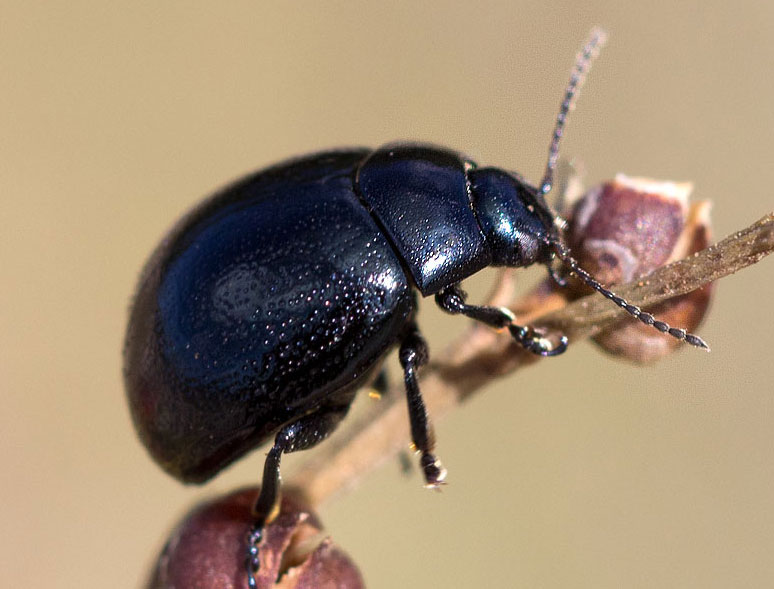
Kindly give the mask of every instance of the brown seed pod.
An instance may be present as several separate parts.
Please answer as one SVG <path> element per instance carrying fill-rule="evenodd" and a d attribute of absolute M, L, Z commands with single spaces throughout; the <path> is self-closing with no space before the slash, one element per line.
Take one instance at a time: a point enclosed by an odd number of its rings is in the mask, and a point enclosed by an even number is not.
<path fill-rule="evenodd" d="M 575 203 L 568 220 L 567 240 L 573 254 L 588 271 L 607 285 L 630 282 L 646 275 L 661 266 L 690 255 L 708 246 L 710 239 L 709 202 L 688 203 L 692 184 L 656 181 L 642 178 L 632 178 L 619 174 L 615 179 L 589 190 Z M 607 352 L 637 363 L 649 363 L 661 358 L 679 346 L 681 342 L 663 336 L 644 325 L 624 319 L 595 337 L 594 341 Z M 708 285 L 700 290 L 669 300 L 648 310 L 667 323 L 693 331 L 701 322 L 709 306 L 712 286 Z"/>
<path fill-rule="evenodd" d="M 148 585 L 149 589 L 189 588 L 194 589 L 248 589 L 245 564 L 247 536 L 252 522 L 251 510 L 259 492 L 253 487 L 234 492 L 196 506 L 174 530 L 158 559 Z M 280 512 L 273 522 L 266 526 L 260 548 L 260 569 L 256 575 L 257 587 L 261 589 L 362 589 L 365 585 L 357 568 L 348 556 L 332 543 L 331 539 L 323 536 L 318 518 L 290 491 L 285 491 Z"/>

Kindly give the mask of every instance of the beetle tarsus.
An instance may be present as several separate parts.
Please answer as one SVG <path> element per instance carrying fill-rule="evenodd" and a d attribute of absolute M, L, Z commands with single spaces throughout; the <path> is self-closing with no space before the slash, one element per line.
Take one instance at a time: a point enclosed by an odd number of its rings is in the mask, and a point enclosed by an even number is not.
<path fill-rule="evenodd" d="M 421 456 L 420 462 L 426 482 L 426 488 L 438 489 L 441 485 L 445 484 L 445 479 L 447 475 L 447 471 L 442 465 L 440 461 L 432 453 L 426 453 Z"/>
<path fill-rule="evenodd" d="M 247 547 L 246 564 L 248 587 L 253 589 L 257 587 L 255 576 L 260 568 L 259 545 L 263 537 L 264 528 L 278 513 L 281 496 L 280 462 L 281 455 L 289 437 L 286 431 L 290 428 L 286 427 L 277 434 L 274 444 L 268 453 L 264 466 L 264 470 L 260 493 L 253 510 L 255 518 L 253 525 L 247 537 Z"/>
<path fill-rule="evenodd" d="M 259 544 L 263 535 L 263 528 L 264 524 L 261 522 L 253 525 L 247 539 L 248 545 L 248 555 L 245 563 L 247 576 L 248 586 L 251 589 L 257 589 L 256 573 L 258 572 L 260 563 L 259 558 Z"/>
<path fill-rule="evenodd" d="M 567 279 L 554 267 L 548 262 L 546 265 L 549 276 L 553 281 L 556 285 L 562 288 L 566 287 L 568 283 Z"/>
<path fill-rule="evenodd" d="M 568 339 L 565 335 L 560 336 L 558 343 L 552 344 L 548 339 L 541 336 L 531 326 L 520 326 L 512 323 L 508 328 L 514 339 L 528 351 L 534 354 L 546 357 L 556 356 L 565 352 L 568 346 Z"/>

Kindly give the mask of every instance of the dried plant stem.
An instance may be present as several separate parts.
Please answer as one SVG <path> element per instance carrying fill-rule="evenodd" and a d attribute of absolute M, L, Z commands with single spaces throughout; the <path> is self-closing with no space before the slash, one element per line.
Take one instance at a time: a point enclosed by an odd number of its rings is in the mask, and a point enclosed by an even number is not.
<path fill-rule="evenodd" d="M 393 391 L 382 400 L 376 411 L 363 416 L 346 431 L 328 441 L 305 463 L 289 477 L 289 484 L 302 490 L 312 505 L 319 505 L 337 493 L 354 486 L 363 475 L 407 447 L 410 439 L 409 424 L 401 383 L 397 383 Z M 420 384 L 430 416 L 436 420 L 492 380 L 536 361 L 537 357 L 523 350 L 505 334 L 475 324 L 422 371 Z M 661 268 L 643 279 L 616 288 L 617 293 L 639 306 L 648 307 L 675 296 L 687 293 L 757 262 L 774 251 L 774 213 L 770 213 L 749 227 L 690 257 Z M 620 317 L 622 312 L 600 296 L 588 296 L 567 305 L 560 296 L 529 296 L 519 301 L 513 301 L 513 270 L 503 270 L 489 299 L 490 304 L 516 308 L 520 322 L 549 327 L 565 334 L 571 341 L 591 336 Z"/>

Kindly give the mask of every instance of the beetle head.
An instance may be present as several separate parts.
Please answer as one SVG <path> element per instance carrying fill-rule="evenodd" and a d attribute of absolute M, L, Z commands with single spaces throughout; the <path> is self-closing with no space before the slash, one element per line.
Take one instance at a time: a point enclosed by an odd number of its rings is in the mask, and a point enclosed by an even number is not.
<path fill-rule="evenodd" d="M 559 147 L 567 117 L 572 108 L 583 80 L 606 38 L 605 32 L 595 28 L 578 56 L 557 117 L 549 148 L 549 155 L 544 176 L 539 188 L 532 187 L 518 176 L 494 169 L 470 170 L 469 175 L 473 206 L 490 248 L 492 264 L 520 267 L 527 266 L 537 262 L 546 264 L 554 278 L 561 284 L 564 280 L 549 266 L 556 255 L 561 261 L 563 266 L 590 287 L 643 323 L 677 339 L 698 347 L 710 349 L 702 339 L 684 329 L 674 328 L 609 290 L 586 271 L 571 254 L 561 236 L 562 219 L 547 204 L 545 197 L 551 189 L 559 152 Z M 556 349 L 536 348 L 541 355 L 556 355 L 566 348 L 566 341 Z"/>
<path fill-rule="evenodd" d="M 492 264 L 496 266 L 524 267 L 536 263 L 547 263 L 552 259 L 554 251 L 551 245 L 558 237 L 552 212 L 539 201 L 537 190 L 517 175 L 493 168 L 485 168 L 469 172 L 473 207 L 491 252 Z"/>

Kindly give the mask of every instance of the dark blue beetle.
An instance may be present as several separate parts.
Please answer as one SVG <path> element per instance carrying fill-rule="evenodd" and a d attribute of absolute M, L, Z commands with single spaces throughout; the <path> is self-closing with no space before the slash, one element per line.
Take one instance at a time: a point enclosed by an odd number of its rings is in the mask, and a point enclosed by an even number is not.
<path fill-rule="evenodd" d="M 595 33 L 578 60 L 558 118 L 545 177 L 539 190 L 514 174 L 493 168 L 481 168 L 453 151 L 427 145 L 390 145 L 376 150 L 358 149 L 333 151 L 293 160 L 251 175 L 212 197 L 182 219 L 158 248 L 144 269 L 129 322 L 125 351 L 125 377 L 132 416 L 140 436 L 157 462 L 169 473 L 185 482 L 202 483 L 276 433 L 266 460 L 251 546 L 250 579 L 257 564 L 257 546 L 263 525 L 273 516 L 279 497 L 280 454 L 311 447 L 328 436 L 346 414 L 358 388 L 368 380 L 388 350 L 398 345 L 406 384 L 412 435 L 428 486 L 441 484 L 446 473 L 435 456 L 425 408 L 417 383 L 416 371 L 427 359 L 427 349 L 415 323 L 416 289 L 424 296 L 434 295 L 442 309 L 507 329 L 529 351 L 547 356 L 563 352 L 568 342 L 563 337 L 553 343 L 515 320 L 506 309 L 468 305 L 457 283 L 487 266 L 550 265 L 556 254 L 580 278 L 640 320 L 693 345 L 705 345 L 698 337 L 665 325 L 604 288 L 577 265 L 560 240 L 557 219 L 543 199 L 550 188 L 564 120 L 601 37 Z"/>

